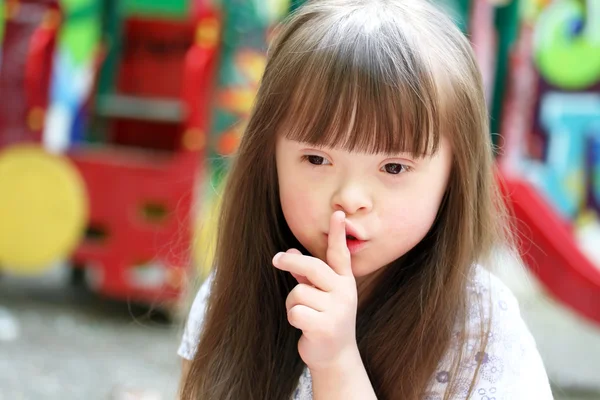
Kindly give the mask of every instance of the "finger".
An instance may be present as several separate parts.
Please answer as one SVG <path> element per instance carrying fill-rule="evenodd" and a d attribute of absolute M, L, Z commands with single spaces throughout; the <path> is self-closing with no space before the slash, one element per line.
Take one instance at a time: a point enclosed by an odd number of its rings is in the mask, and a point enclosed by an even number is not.
<path fill-rule="evenodd" d="M 330 224 L 328 237 L 327 262 L 334 271 L 340 275 L 352 275 L 351 262 L 351 258 L 346 239 L 345 216 L 344 212 L 340 211 L 336 211 L 331 215 Z"/>
<path fill-rule="evenodd" d="M 333 284 L 337 276 L 331 268 L 322 261 L 316 258 L 307 256 L 280 252 L 273 259 L 273 265 L 280 270 L 287 271 L 296 275 L 303 276 L 313 285 L 322 290 L 327 292 L 332 290 Z"/>
<path fill-rule="evenodd" d="M 296 328 L 302 330 L 313 331 L 318 323 L 322 314 L 322 313 L 304 305 L 296 305 L 288 311 L 287 315 L 289 323 Z"/>
<path fill-rule="evenodd" d="M 310 284 L 310 281 L 305 277 L 301 275 L 291 272 L 291 275 L 296 279 L 299 284 Z M 288 250 L 287 249 L 286 253 L 293 254 L 302 255 L 302 253 L 298 250 L 293 248 Z"/>
<path fill-rule="evenodd" d="M 322 313 L 327 308 L 327 304 L 329 300 L 328 294 L 312 286 L 305 284 L 298 284 L 289 294 L 286 300 L 286 309 L 288 311 L 297 305 L 304 305 Z"/>

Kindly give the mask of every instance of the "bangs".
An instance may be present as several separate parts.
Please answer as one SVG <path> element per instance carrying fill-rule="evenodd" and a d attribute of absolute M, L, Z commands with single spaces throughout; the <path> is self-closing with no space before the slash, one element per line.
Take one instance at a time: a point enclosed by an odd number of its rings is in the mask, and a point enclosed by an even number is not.
<path fill-rule="evenodd" d="M 350 40 L 347 36 L 342 40 L 338 37 L 349 32 L 342 29 L 329 29 L 316 41 L 288 40 L 291 45 L 296 44 L 297 48 L 286 51 L 290 65 L 279 70 L 280 87 L 289 101 L 279 132 L 288 139 L 310 144 L 317 147 L 337 148 L 355 152 L 395 154 L 406 153 L 418 158 L 433 154 L 438 149 L 440 138 L 440 110 L 432 66 L 418 52 L 408 51 L 412 46 L 399 44 L 393 50 L 382 41 L 359 32 Z"/>

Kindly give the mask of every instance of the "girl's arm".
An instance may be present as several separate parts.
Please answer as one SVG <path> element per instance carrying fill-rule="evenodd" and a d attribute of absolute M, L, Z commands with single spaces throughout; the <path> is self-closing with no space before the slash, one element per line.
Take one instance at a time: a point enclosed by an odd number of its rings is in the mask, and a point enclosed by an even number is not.
<path fill-rule="evenodd" d="M 313 390 L 313 400 L 375 400 L 377 399 L 357 348 L 356 351 L 348 355 L 347 359 L 340 363 L 327 369 L 318 371 L 311 371 Z"/>

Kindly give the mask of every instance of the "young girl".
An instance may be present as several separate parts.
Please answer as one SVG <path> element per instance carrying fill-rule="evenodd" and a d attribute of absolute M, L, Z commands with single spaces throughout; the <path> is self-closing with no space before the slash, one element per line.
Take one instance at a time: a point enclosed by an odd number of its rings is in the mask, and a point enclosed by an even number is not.
<path fill-rule="evenodd" d="M 521 318 L 515 298 L 503 284 L 486 270 L 497 264 L 496 250 L 509 246 L 502 205 L 494 185 L 492 147 L 480 74 L 469 44 L 450 19 L 423 0 L 316 0 L 300 8 L 283 26 L 271 49 L 254 110 L 230 173 L 222 204 L 214 272 L 197 294 L 179 352 L 184 359 L 181 395 L 182 399 L 363 399 L 552 399 L 545 371 L 533 340 Z"/>

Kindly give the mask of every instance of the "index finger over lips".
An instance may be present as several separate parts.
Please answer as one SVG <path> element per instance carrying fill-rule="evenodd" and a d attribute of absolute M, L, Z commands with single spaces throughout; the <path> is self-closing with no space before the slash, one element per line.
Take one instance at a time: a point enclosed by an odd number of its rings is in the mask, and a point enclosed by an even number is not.
<path fill-rule="evenodd" d="M 352 275 L 351 260 L 350 252 L 348 248 L 346 238 L 345 213 L 341 211 L 335 211 L 331 217 L 328 237 L 327 262 L 332 269 L 339 275 Z"/>

